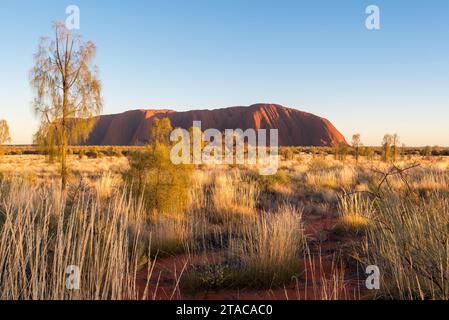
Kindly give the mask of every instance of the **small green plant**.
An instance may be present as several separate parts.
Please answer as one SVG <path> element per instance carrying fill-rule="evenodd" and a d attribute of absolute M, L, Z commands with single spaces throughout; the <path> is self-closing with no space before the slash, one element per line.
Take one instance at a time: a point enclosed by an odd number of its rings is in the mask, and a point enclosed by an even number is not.
<path fill-rule="evenodd" d="M 190 292 L 195 292 L 202 289 L 211 290 L 217 290 L 229 287 L 232 287 L 232 281 L 233 277 L 235 271 L 228 265 L 224 263 L 212 263 L 203 265 L 193 266 L 187 271 L 182 280 L 182 288 Z"/>

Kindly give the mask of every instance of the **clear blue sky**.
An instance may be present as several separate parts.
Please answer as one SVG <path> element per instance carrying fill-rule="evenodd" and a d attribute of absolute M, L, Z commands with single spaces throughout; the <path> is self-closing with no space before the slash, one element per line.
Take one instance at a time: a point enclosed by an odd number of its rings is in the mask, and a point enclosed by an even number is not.
<path fill-rule="evenodd" d="M 349 139 L 353 133 L 361 133 L 365 144 L 379 144 L 384 134 L 397 132 L 407 145 L 449 145 L 449 0 L 380 1 L 336 0 L 295 1 L 279 0 L 172 0 L 112 1 L 0 0 L 0 117 L 9 121 L 14 144 L 29 143 L 38 123 L 31 109 L 32 94 L 28 81 L 28 72 L 32 65 L 39 38 L 51 34 L 51 21 L 66 19 L 65 8 L 72 3 L 81 8 L 81 32 L 85 38 L 96 42 L 98 49 L 96 61 L 100 68 L 105 102 L 104 113 L 115 113 L 138 108 L 172 108 L 178 110 L 197 108 L 215 108 L 264 102 L 278 103 L 326 117 Z M 365 28 L 365 8 L 371 4 L 379 5 L 381 12 L 381 31 L 370 31 Z"/>

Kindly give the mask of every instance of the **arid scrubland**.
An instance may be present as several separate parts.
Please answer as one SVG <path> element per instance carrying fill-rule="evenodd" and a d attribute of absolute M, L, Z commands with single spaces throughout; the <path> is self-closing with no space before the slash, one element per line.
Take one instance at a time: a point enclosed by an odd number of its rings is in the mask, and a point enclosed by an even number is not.
<path fill-rule="evenodd" d="M 187 197 L 173 197 L 171 201 L 183 201 L 183 205 L 159 209 L 156 202 L 147 201 L 154 193 L 136 192 L 126 174 L 130 168 L 128 157 L 106 156 L 96 159 L 75 155 L 70 156 L 68 163 L 72 170 L 67 195 L 62 195 L 57 183 L 58 168 L 39 155 L 0 156 L 0 299 L 75 299 L 200 298 L 205 292 L 214 292 L 220 297 L 260 297 L 287 299 L 449 299 L 449 159 L 442 157 L 403 156 L 393 163 L 361 156 L 357 164 L 352 156 L 338 161 L 332 155 L 318 155 L 296 152 L 282 159 L 277 175 L 260 177 L 255 166 L 201 166 L 190 169 Z M 380 290 L 366 290 L 364 269 L 369 265 L 377 265 L 380 271 Z M 66 267 L 79 266 L 81 275 L 80 290 L 66 290 Z M 177 266 L 162 270 L 160 264 Z"/>

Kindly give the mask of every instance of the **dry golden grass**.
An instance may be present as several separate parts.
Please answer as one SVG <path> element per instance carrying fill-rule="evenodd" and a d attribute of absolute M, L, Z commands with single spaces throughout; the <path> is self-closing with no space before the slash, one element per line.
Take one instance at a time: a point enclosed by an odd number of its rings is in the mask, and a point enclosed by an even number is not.
<path fill-rule="evenodd" d="M 226 260 L 222 263 L 211 263 L 189 270 L 183 283 L 184 288 L 190 291 L 205 289 L 236 288 L 274 288 L 291 283 L 292 279 L 299 276 L 303 270 L 301 255 L 305 244 L 305 237 L 303 231 L 301 217 L 302 211 L 289 206 L 283 206 L 275 212 L 267 212 L 247 220 L 244 225 L 239 227 L 239 233 L 231 235 L 228 246 L 225 251 Z"/>
<path fill-rule="evenodd" d="M 264 213 L 242 227 L 241 236 L 231 239 L 228 251 L 229 258 L 238 262 L 239 268 L 235 271 L 234 280 L 241 286 L 248 285 L 264 287 L 269 287 L 283 285 L 291 282 L 292 277 L 300 275 L 301 267 L 300 253 L 302 252 L 305 240 L 301 219 L 302 211 L 287 205 L 279 208 L 276 212 Z"/>
<path fill-rule="evenodd" d="M 384 275 L 381 279 L 381 294 L 389 298 L 404 299 L 440 299 L 445 300 L 449 299 L 449 235 L 448 231 L 449 223 L 449 202 L 446 196 L 436 193 L 427 199 L 402 199 L 393 194 L 381 200 L 376 211 L 376 216 L 373 227 L 369 229 L 368 235 L 364 249 L 364 254 L 367 258 L 367 263 L 378 265 Z"/>
<path fill-rule="evenodd" d="M 358 243 L 357 250 L 344 258 L 357 257 L 358 263 L 379 265 L 383 274 L 381 289 L 376 295 L 383 298 L 416 299 L 449 299 L 448 276 L 449 159 L 437 157 L 426 158 L 414 157 L 401 159 L 394 164 L 402 169 L 418 161 L 420 166 L 406 171 L 404 177 L 392 174 L 381 186 L 382 172 L 388 172 L 393 164 L 362 158 L 358 165 L 350 156 L 341 162 L 332 156 L 302 154 L 281 162 L 279 174 L 269 178 L 253 177 L 258 166 L 203 166 L 195 169 L 190 190 L 192 205 L 185 212 L 161 213 L 147 211 L 138 195 L 131 197 L 120 175 L 129 168 L 127 157 L 111 157 L 91 158 L 71 156 L 69 162 L 72 172 L 68 196 L 62 198 L 58 185 L 58 166 L 47 162 L 45 157 L 33 155 L 0 156 L 0 172 L 5 177 L 0 186 L 0 271 L 0 299 L 137 299 L 136 272 L 151 257 L 211 250 L 222 252 L 226 257 L 225 262 L 208 266 L 206 279 L 203 268 L 186 273 L 190 286 L 208 286 L 208 281 L 219 289 L 226 286 L 243 287 L 274 287 L 284 285 L 301 274 L 309 240 L 304 235 L 303 224 L 308 218 L 308 212 L 319 212 L 324 218 L 338 213 L 339 219 L 334 230 Z M 344 270 L 336 265 L 331 278 L 317 279 L 317 293 L 324 299 L 344 299 Z M 82 290 L 78 292 L 65 290 L 65 268 L 69 265 L 79 265 L 82 271 Z M 313 210 L 302 210 L 303 205 L 311 206 Z"/>
<path fill-rule="evenodd" d="M 106 203 L 101 202 L 96 195 L 82 192 L 72 201 L 61 195 L 59 187 L 51 184 L 44 186 L 33 185 L 23 180 L 14 179 L 0 185 L 1 194 L 0 209 L 0 264 L 2 272 L 0 274 L 0 299 L 25 300 L 96 299 L 139 299 L 135 276 L 142 262 L 139 234 L 142 225 L 143 209 L 141 204 L 135 202 L 123 191 Z M 66 271 L 69 266 L 78 266 L 80 273 L 80 282 L 81 290 L 69 290 L 66 286 L 67 276 Z M 129 232 L 132 227 L 134 232 Z"/>
<path fill-rule="evenodd" d="M 44 183 L 59 177 L 59 165 L 56 163 L 49 163 L 47 156 L 35 155 L 16 155 L 12 156 L 0 156 L 0 170 L 4 175 L 24 177 L 32 181 L 39 183 Z M 98 179 L 106 174 L 110 175 L 113 179 L 123 171 L 127 170 L 129 166 L 128 161 L 126 157 L 105 157 L 93 159 L 85 157 L 81 159 L 77 156 L 70 156 L 68 159 L 68 164 L 71 170 L 72 180 L 72 184 L 77 184 L 81 177 L 87 181 Z"/>
<path fill-rule="evenodd" d="M 353 167 L 348 167 L 336 166 L 338 167 L 323 168 L 318 171 L 311 170 L 306 174 L 305 179 L 305 183 L 309 186 L 315 190 L 330 189 L 347 188 L 353 185 L 355 180 L 355 171 Z"/>
<path fill-rule="evenodd" d="M 363 193 L 355 193 L 351 194 L 344 194 L 339 196 L 338 208 L 340 216 L 337 224 L 335 225 L 334 230 L 338 233 L 354 233 L 358 234 L 363 233 L 367 230 L 371 223 L 371 218 L 374 213 L 374 204 L 372 199 L 363 195 Z"/>
<path fill-rule="evenodd" d="M 191 251 L 194 245 L 193 240 L 194 235 L 193 231 L 193 221 L 187 217 L 182 218 L 180 217 L 169 217 L 155 213 L 154 212 L 150 219 L 150 225 L 146 231 L 146 235 L 150 238 L 146 240 L 150 243 L 150 251 L 152 256 L 162 257 Z"/>
<path fill-rule="evenodd" d="M 253 181 L 245 180 L 239 172 L 231 172 L 229 173 L 218 173 L 214 178 L 214 186 L 212 192 L 212 205 L 210 218 L 212 222 L 220 223 L 223 224 L 236 222 L 241 223 L 243 218 L 254 216 L 256 213 L 256 204 L 259 191 L 257 186 Z"/>

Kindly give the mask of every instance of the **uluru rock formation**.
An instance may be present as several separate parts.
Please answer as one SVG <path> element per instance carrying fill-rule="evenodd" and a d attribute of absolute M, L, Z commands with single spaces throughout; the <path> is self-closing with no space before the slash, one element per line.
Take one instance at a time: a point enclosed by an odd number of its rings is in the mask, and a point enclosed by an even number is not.
<path fill-rule="evenodd" d="M 98 116 L 93 129 L 84 145 L 142 145 L 150 142 L 151 126 L 154 119 L 166 117 L 170 119 L 172 126 L 187 129 L 193 126 L 193 121 L 201 121 L 203 130 L 210 128 L 214 128 L 224 132 L 225 129 L 240 129 L 245 130 L 249 128 L 258 129 L 279 129 L 279 146 L 334 146 L 342 142 L 347 143 L 342 135 L 328 120 L 312 114 L 274 104 L 257 104 L 247 107 L 234 107 L 211 110 L 196 110 L 181 112 L 169 110 L 137 110 L 111 115 Z"/>

